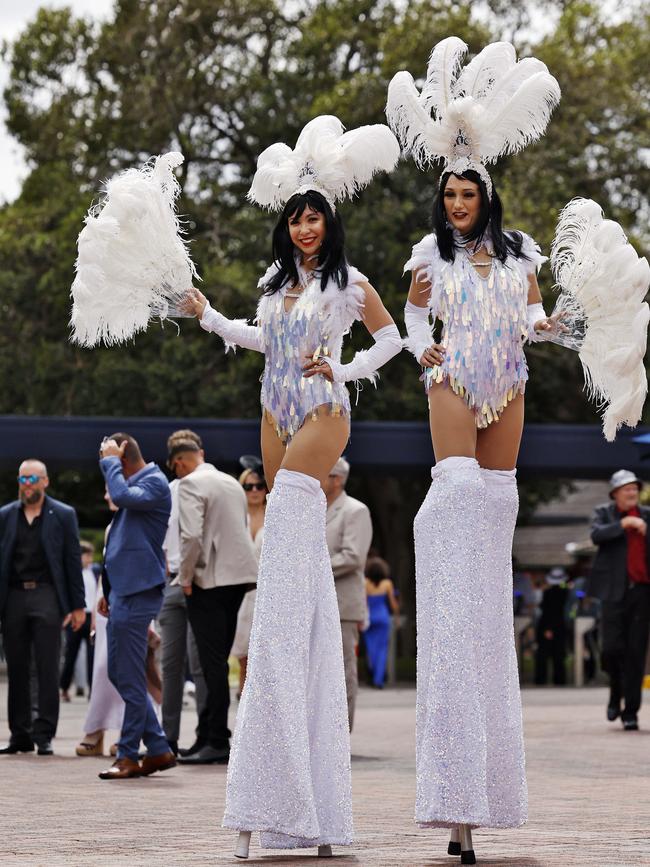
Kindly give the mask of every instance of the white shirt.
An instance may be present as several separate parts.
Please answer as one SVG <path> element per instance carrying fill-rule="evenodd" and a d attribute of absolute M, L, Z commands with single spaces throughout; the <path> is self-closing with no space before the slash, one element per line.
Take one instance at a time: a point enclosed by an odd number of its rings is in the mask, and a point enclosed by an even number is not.
<path fill-rule="evenodd" d="M 82 575 L 84 583 L 85 597 L 85 612 L 91 612 L 95 606 L 97 594 L 97 578 L 91 566 L 82 569 Z"/>
<path fill-rule="evenodd" d="M 167 532 L 163 544 L 163 548 L 167 557 L 168 569 L 171 574 L 180 572 L 180 533 L 179 516 L 178 479 L 174 479 L 170 482 L 171 502 L 171 509 Z"/>

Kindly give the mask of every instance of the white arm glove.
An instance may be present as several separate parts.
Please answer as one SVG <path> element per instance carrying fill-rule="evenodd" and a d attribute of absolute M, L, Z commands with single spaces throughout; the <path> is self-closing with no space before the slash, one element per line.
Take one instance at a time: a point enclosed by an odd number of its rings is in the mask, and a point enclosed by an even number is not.
<path fill-rule="evenodd" d="M 429 307 L 420 307 L 407 300 L 404 310 L 404 319 L 406 326 L 408 336 L 405 342 L 406 348 L 410 350 L 419 363 L 424 351 L 434 343 L 432 331 L 429 319 Z"/>
<path fill-rule="evenodd" d="M 230 320 L 212 308 L 208 301 L 199 324 L 204 330 L 218 334 L 224 340 L 226 351 L 233 349 L 238 346 L 264 353 L 261 329 L 257 326 L 250 326 L 246 320 Z"/>
<path fill-rule="evenodd" d="M 402 341 L 396 325 L 392 324 L 379 329 L 371 335 L 376 344 L 368 350 L 364 350 L 357 352 L 351 362 L 344 364 L 335 361 L 329 357 L 323 357 L 332 370 L 334 381 L 342 383 L 347 381 L 368 378 L 375 384 L 378 377 L 377 370 L 402 350 Z"/>
<path fill-rule="evenodd" d="M 534 324 L 546 318 L 546 315 L 542 303 L 538 302 L 539 303 L 528 304 L 527 309 L 528 333 L 528 340 L 530 343 L 539 342 L 548 339 L 543 331 L 535 331 Z"/>

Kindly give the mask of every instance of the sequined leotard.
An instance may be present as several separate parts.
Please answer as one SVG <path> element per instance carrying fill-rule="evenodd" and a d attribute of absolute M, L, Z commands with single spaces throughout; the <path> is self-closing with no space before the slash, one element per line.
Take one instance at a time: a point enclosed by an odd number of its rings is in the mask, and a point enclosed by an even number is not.
<path fill-rule="evenodd" d="M 523 393 L 528 375 L 523 343 L 528 334 L 527 316 L 528 274 L 533 273 L 545 259 L 532 239 L 523 233 L 523 260 L 508 255 L 505 264 L 493 257 L 491 271 L 485 278 L 480 275 L 462 248 L 458 249 L 453 263 L 441 259 L 435 235 L 431 234 L 415 245 L 405 269 L 420 273 L 430 285 L 429 309 L 434 321 L 438 317 L 444 324 L 441 342 L 446 348 L 444 360 L 439 366 L 426 369 L 422 376 L 427 393 L 433 383 L 445 382 L 465 400 L 474 413 L 477 427 L 483 428 L 496 419 L 516 394 Z M 493 253 L 491 240 L 488 236 L 483 240 L 489 253 Z"/>
<path fill-rule="evenodd" d="M 349 393 L 344 383 L 333 383 L 322 376 L 304 377 L 302 369 L 307 356 L 320 355 L 332 357 L 336 361 L 340 361 L 343 338 L 355 319 L 359 319 L 364 297 L 363 283 L 366 279 L 356 268 L 349 267 L 348 285 L 342 290 L 331 279 L 323 291 L 318 277 L 308 282 L 290 310 L 285 310 L 286 285 L 273 295 L 263 295 L 259 302 L 256 321 L 261 333 L 261 343 L 267 359 L 262 380 L 261 403 L 263 412 L 283 442 L 289 441 L 310 414 L 315 417 L 318 407 L 327 406 L 332 414 L 350 415 Z M 259 283 L 264 287 L 276 269 L 273 265 Z"/>

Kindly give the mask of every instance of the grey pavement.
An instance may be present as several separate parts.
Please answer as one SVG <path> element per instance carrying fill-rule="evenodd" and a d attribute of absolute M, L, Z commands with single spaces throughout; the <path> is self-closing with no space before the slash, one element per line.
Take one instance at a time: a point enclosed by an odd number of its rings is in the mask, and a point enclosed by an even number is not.
<path fill-rule="evenodd" d="M 279 853 L 259 849 L 259 838 L 253 837 L 249 862 L 233 859 L 235 833 L 220 828 L 226 776 L 224 767 L 177 768 L 152 777 L 119 782 L 98 780 L 97 773 L 111 763 L 109 759 L 74 757 L 74 747 L 81 735 L 87 702 L 79 698 L 63 706 L 54 757 L 0 756 L 0 864 L 36 867 L 119 867 L 177 867 L 181 865 L 280 864 L 297 867 L 316 864 L 315 852 Z M 530 803 L 530 822 L 520 830 L 475 831 L 474 841 L 479 863 L 485 867 L 541 867 L 650 865 L 650 694 L 640 716 L 641 732 L 627 733 L 605 721 L 605 689 L 548 689 L 524 690 L 524 711 Z M 417 829 L 413 822 L 414 780 L 414 690 L 406 688 L 379 692 L 365 689 L 361 692 L 352 742 L 354 810 L 357 842 L 348 849 L 335 848 L 335 858 L 325 863 L 377 867 L 452 867 L 461 861 L 446 855 L 446 831 Z M 0 683 L 0 741 L 6 738 L 6 683 Z M 194 712 L 188 707 L 183 715 L 182 745 L 191 743 Z"/>

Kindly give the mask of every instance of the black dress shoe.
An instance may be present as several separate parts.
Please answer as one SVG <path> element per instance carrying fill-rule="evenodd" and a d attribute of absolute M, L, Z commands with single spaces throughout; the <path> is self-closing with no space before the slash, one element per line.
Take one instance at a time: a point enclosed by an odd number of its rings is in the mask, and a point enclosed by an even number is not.
<path fill-rule="evenodd" d="M 218 764 L 227 764 L 229 759 L 230 748 L 215 748 L 209 744 L 204 746 L 192 755 L 178 758 L 178 763 L 185 765 Z"/>
<path fill-rule="evenodd" d="M 33 752 L 35 748 L 32 742 L 11 742 L 4 747 L 0 748 L 0 754 L 5 754 L 12 755 L 21 752 L 27 753 L 28 752 Z"/>
<path fill-rule="evenodd" d="M 179 756 L 178 741 L 172 740 L 168 740 L 168 743 L 171 751 L 177 758 L 178 754 Z"/>
<path fill-rule="evenodd" d="M 205 741 L 197 738 L 190 748 L 178 748 L 178 755 L 182 757 L 186 757 L 191 756 L 195 754 L 205 746 L 207 745 Z"/>
<path fill-rule="evenodd" d="M 620 707 L 615 705 L 610 704 L 607 708 L 607 721 L 615 721 L 620 715 Z"/>
<path fill-rule="evenodd" d="M 37 744 L 37 755 L 42 756 L 49 756 L 53 755 L 53 750 L 51 740 L 47 740 Z"/>
<path fill-rule="evenodd" d="M 622 719 L 624 731 L 636 731 L 639 729 L 638 722 L 636 717 L 632 718 Z"/>

